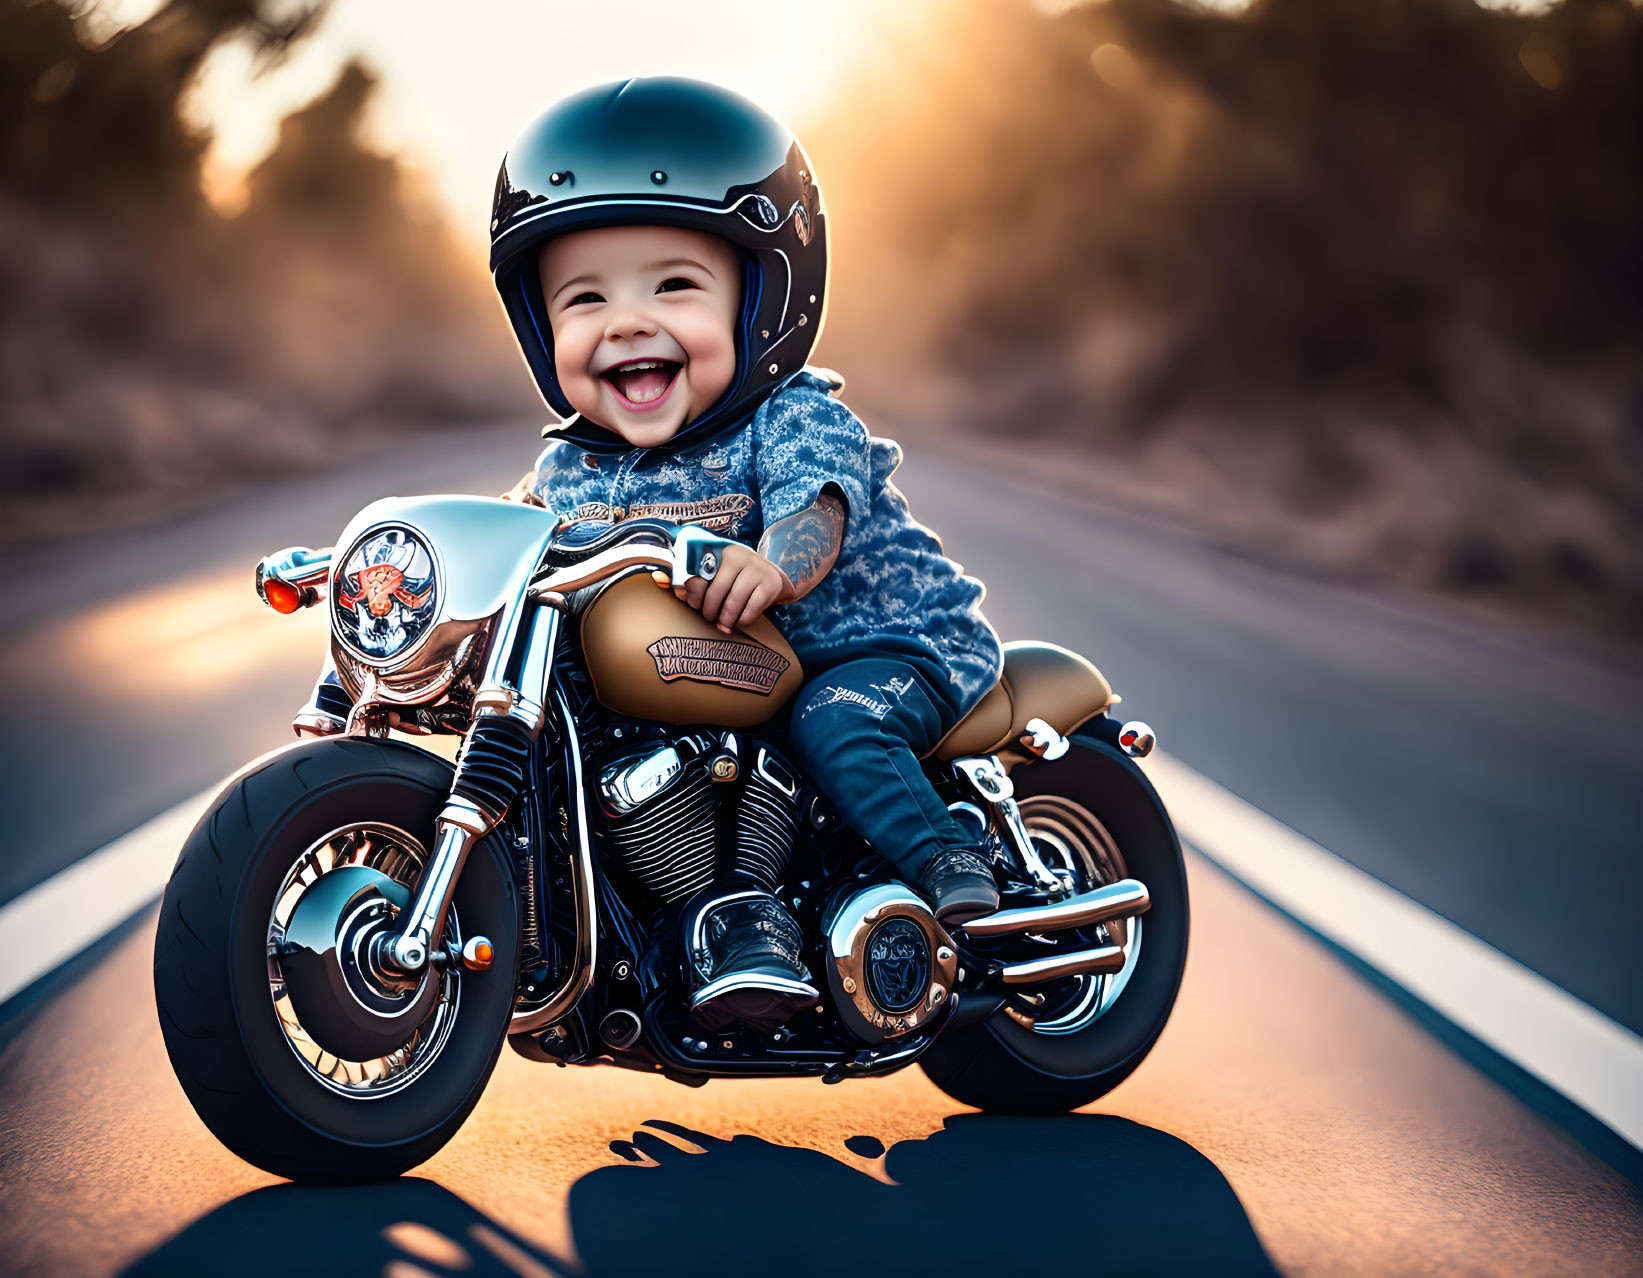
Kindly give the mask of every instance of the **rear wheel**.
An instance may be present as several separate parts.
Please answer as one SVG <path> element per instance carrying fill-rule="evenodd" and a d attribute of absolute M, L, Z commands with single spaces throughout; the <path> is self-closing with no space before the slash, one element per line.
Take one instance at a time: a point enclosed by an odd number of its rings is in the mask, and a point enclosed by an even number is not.
<path fill-rule="evenodd" d="M 1125 968 L 1113 976 L 1067 978 L 1034 991 L 1043 1001 L 1001 1010 L 985 1022 L 940 1038 L 921 1059 L 922 1069 L 941 1090 L 961 1103 L 992 1112 L 1036 1114 L 1065 1112 L 1089 1104 L 1115 1087 L 1141 1063 L 1161 1033 L 1173 1007 L 1185 965 L 1188 929 L 1188 896 L 1181 851 L 1171 823 L 1150 783 L 1130 758 L 1092 737 L 1074 736 L 1074 748 L 1059 760 L 1014 769 L 1012 776 L 1022 815 L 1042 860 L 1080 892 L 1127 876 L 1139 879 L 1148 889 L 1152 905 L 1139 920 L 1115 925 L 1109 939 L 1126 948 Z"/>
<path fill-rule="evenodd" d="M 192 832 L 169 882 L 158 926 L 154 966 L 156 997 L 166 1046 L 178 1078 L 201 1120 L 235 1154 L 274 1174 L 305 1181 L 342 1182 L 389 1178 L 427 1159 L 453 1135 L 477 1101 L 499 1054 L 513 1004 L 518 954 L 517 903 L 510 871 L 489 839 L 471 849 L 457 886 L 446 942 L 481 933 L 493 942 L 491 970 L 471 973 L 454 964 L 402 989 L 382 979 L 369 960 L 371 939 L 403 909 L 427 860 L 437 815 L 449 792 L 453 771 L 447 762 L 408 744 L 349 738 L 320 741 L 282 753 L 228 787 Z"/>

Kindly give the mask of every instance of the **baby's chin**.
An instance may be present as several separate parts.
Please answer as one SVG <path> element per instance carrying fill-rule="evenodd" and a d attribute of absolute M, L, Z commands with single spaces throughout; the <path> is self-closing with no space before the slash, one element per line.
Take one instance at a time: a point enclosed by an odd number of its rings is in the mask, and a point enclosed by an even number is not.
<path fill-rule="evenodd" d="M 663 421 L 654 419 L 645 419 L 636 423 L 618 418 L 607 427 L 635 448 L 648 448 L 660 446 L 672 439 L 685 424 L 683 419 Z"/>

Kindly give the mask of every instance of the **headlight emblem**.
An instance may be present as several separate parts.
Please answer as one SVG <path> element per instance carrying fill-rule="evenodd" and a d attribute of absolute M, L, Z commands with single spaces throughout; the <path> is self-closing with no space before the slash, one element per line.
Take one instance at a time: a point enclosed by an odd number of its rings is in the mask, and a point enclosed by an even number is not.
<path fill-rule="evenodd" d="M 361 537 L 342 560 L 332 597 L 332 621 L 339 639 L 359 656 L 374 664 L 388 662 L 413 648 L 430 629 L 437 616 L 440 600 L 435 562 L 429 546 L 408 526 L 379 524 Z"/>

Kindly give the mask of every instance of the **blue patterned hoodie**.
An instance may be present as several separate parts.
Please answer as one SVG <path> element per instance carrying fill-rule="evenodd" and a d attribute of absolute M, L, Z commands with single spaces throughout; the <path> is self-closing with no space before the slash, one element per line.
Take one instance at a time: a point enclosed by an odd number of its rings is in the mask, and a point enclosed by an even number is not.
<path fill-rule="evenodd" d="M 571 520 L 654 517 L 701 526 L 755 547 L 766 527 L 809 507 L 830 484 L 842 492 L 849 512 L 841 553 L 834 567 L 806 597 L 769 613 L 810 675 L 857 657 L 894 655 L 917 662 L 946 691 L 956 713 L 966 713 L 997 680 L 1002 666 L 999 639 L 980 611 L 985 587 L 944 555 L 939 537 L 914 519 L 905 498 L 890 480 L 904 454 L 892 440 L 870 437 L 863 424 L 836 396 L 843 382 L 827 370 L 806 367 L 781 383 L 741 428 L 669 452 L 667 445 L 609 456 L 590 453 L 568 441 L 551 442 L 538 460 L 533 490 L 548 508 L 566 513 Z"/>

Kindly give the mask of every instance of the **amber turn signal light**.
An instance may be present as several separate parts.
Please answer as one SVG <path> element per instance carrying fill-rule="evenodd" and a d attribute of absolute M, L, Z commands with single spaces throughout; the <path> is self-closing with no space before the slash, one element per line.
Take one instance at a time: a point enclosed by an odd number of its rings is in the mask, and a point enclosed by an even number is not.
<path fill-rule="evenodd" d="M 271 608 L 277 612 L 286 615 L 293 614 L 301 608 L 303 603 L 303 592 L 296 587 L 277 579 L 265 578 L 262 584 L 263 596 Z"/>
<path fill-rule="evenodd" d="M 460 951 L 461 964 L 470 971 L 484 971 L 490 968 L 494 960 L 494 950 L 492 942 L 485 936 L 470 937 Z"/>

